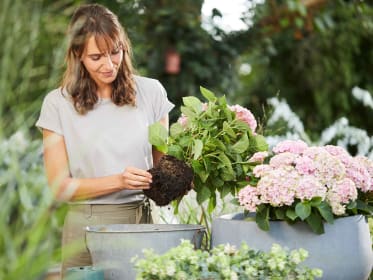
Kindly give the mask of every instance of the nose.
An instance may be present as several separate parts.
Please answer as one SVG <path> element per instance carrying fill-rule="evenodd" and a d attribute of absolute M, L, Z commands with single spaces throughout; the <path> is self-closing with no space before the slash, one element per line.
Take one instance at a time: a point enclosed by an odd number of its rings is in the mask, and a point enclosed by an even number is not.
<path fill-rule="evenodd" d="M 104 65 L 110 69 L 113 69 L 114 67 L 114 65 L 112 59 L 110 55 L 106 55 L 105 58 Z"/>

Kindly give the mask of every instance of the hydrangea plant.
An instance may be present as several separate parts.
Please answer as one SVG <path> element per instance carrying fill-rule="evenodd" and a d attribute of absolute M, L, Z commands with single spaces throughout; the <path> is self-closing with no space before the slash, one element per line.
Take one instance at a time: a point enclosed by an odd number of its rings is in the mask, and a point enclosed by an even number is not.
<path fill-rule="evenodd" d="M 223 197 L 229 193 L 236 196 L 239 189 L 247 185 L 246 177 L 248 172 L 254 165 L 248 160 L 257 152 L 266 151 L 268 146 L 263 136 L 256 132 L 257 123 L 252 113 L 247 109 L 239 105 L 229 106 L 224 96 L 218 98 L 210 91 L 201 87 L 201 92 L 208 102 L 204 103 L 196 97 L 190 96 L 182 98 L 184 104 L 181 108 L 182 115 L 177 122 L 171 125 L 169 136 L 167 130 L 159 123 L 152 124 L 149 130 L 149 140 L 152 145 L 156 146 L 158 150 L 184 161 L 191 166 L 194 172 L 194 189 L 197 194 L 197 200 L 201 205 L 204 201 L 209 200 L 208 209 L 210 213 L 216 207 L 216 191 Z"/>
<path fill-rule="evenodd" d="M 290 251 L 282 247 L 277 244 L 273 244 L 271 250 L 266 252 L 250 249 L 244 242 L 239 249 L 228 244 L 215 247 L 210 251 L 195 250 L 189 240 L 182 240 L 180 245 L 171 249 L 163 255 L 155 254 L 152 249 L 148 249 L 144 250 L 145 259 L 133 259 L 137 273 L 136 280 L 148 279 L 159 280 L 168 280 L 172 279 L 187 280 L 214 280 L 262 279 L 298 279 L 311 280 L 322 276 L 322 271 L 318 269 L 311 269 L 301 264 L 308 256 L 308 252 L 303 249 Z"/>
<path fill-rule="evenodd" d="M 269 220 L 285 220 L 292 223 L 301 220 L 307 222 L 315 233 L 324 233 L 323 222 L 333 223 L 335 217 L 361 214 L 370 215 L 373 211 L 371 194 L 373 190 L 373 162 L 366 157 L 362 156 L 353 157 L 342 147 L 330 145 L 322 146 L 309 146 L 303 141 L 285 140 L 276 145 L 272 150 L 273 154 L 263 163 L 265 155 L 261 154 L 253 157 L 258 164 L 253 170 L 250 183 L 239 192 L 238 198 L 241 205 L 249 212 L 256 212 L 256 222 L 262 230 L 269 230 Z"/>

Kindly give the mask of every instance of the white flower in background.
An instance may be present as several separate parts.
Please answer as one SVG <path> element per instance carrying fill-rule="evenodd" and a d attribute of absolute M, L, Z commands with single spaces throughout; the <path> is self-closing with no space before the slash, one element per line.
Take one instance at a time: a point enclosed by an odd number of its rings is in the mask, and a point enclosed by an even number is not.
<path fill-rule="evenodd" d="M 352 94 L 357 100 L 361 101 L 364 105 L 373 109 L 373 100 L 372 96 L 369 91 L 362 89 L 356 86 L 352 89 Z"/>

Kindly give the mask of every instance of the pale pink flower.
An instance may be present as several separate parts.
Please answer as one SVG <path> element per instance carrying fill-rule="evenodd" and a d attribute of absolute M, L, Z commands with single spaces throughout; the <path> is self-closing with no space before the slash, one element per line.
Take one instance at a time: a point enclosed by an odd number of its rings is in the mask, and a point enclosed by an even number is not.
<path fill-rule="evenodd" d="M 177 122 L 181 124 L 181 126 L 185 128 L 187 126 L 188 122 L 188 118 L 183 114 L 180 114 L 182 115 L 178 118 Z"/>
<path fill-rule="evenodd" d="M 333 185 L 329 186 L 329 189 L 327 193 L 327 200 L 332 208 L 332 212 L 337 215 L 341 215 L 345 213 L 345 206 L 343 206 L 347 204 L 351 201 L 356 200 L 357 196 L 357 190 L 353 181 L 347 178 L 344 178 L 343 180 L 337 181 Z"/>
<path fill-rule="evenodd" d="M 267 203 L 271 205 L 276 207 L 286 205 L 290 206 L 294 202 L 295 190 L 299 180 L 299 176 L 293 167 L 289 166 L 280 166 L 278 169 L 274 169 L 270 172 L 266 173 L 259 181 L 257 185 L 258 191 L 260 195 L 260 199 L 263 203 Z"/>
<path fill-rule="evenodd" d="M 298 183 L 295 193 L 296 197 L 303 201 L 304 200 L 310 200 L 315 197 L 320 197 L 324 200 L 326 195 L 327 189 L 319 180 L 313 176 L 307 175 L 301 177 Z"/>
<path fill-rule="evenodd" d="M 373 191 L 373 161 L 369 160 L 367 157 L 363 156 L 356 156 L 355 158 L 358 163 L 364 166 L 369 174 L 370 180 L 370 186 L 368 190 L 366 191 Z"/>
<path fill-rule="evenodd" d="M 266 164 L 260 164 L 262 165 L 258 165 L 254 167 L 253 172 L 253 173 L 255 177 L 260 177 L 265 175 L 263 174 L 267 174 L 266 173 L 271 171 L 272 169 L 272 167 Z"/>
<path fill-rule="evenodd" d="M 301 156 L 303 157 L 297 157 L 295 160 L 295 167 L 298 172 L 303 175 L 312 174 L 313 174 L 316 168 L 313 160 L 306 156 Z"/>
<path fill-rule="evenodd" d="M 258 196 L 257 188 L 256 188 L 249 185 L 239 191 L 238 196 L 239 201 L 241 206 L 242 206 L 247 210 L 251 212 L 256 212 L 256 208 L 261 202 Z"/>
<path fill-rule="evenodd" d="M 232 111 L 236 113 L 236 118 L 248 124 L 251 129 L 251 130 L 255 135 L 256 126 L 257 128 L 257 123 L 255 118 L 251 111 L 239 105 L 233 105 L 227 107 Z"/>
<path fill-rule="evenodd" d="M 279 153 L 288 152 L 296 154 L 302 154 L 303 151 L 308 147 L 306 143 L 300 140 L 284 140 L 276 145 L 273 149 L 273 152 L 277 154 Z"/>
<path fill-rule="evenodd" d="M 264 162 L 264 159 L 270 154 L 266 151 L 262 152 L 256 152 L 249 160 L 249 162 L 262 163 Z"/>
<path fill-rule="evenodd" d="M 297 155 L 289 152 L 285 152 L 276 155 L 271 158 L 269 164 L 273 167 L 271 168 L 276 168 L 280 166 L 287 165 L 294 165 L 294 163 L 297 157 Z"/>

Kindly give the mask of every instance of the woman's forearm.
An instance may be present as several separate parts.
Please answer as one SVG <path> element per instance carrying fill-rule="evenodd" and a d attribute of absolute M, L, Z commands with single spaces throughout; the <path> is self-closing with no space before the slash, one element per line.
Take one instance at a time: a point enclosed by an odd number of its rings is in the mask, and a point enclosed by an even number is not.
<path fill-rule="evenodd" d="M 73 201 L 89 199 L 100 196 L 112 193 L 123 189 L 123 184 L 121 179 L 121 175 L 117 174 L 119 175 L 114 175 L 96 178 L 74 178 L 68 177 L 63 180 L 58 188 L 58 192 L 56 194 L 58 200 L 69 201 Z"/>

